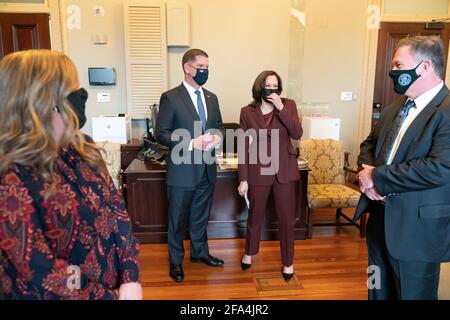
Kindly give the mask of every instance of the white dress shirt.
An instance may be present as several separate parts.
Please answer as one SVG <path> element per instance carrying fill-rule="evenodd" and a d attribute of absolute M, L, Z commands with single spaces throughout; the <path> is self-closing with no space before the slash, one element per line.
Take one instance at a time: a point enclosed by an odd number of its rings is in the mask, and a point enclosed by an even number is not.
<path fill-rule="evenodd" d="M 190 85 L 185 81 L 183 81 L 183 84 L 186 88 L 190 96 L 198 115 L 197 95 L 195 92 L 195 91 L 199 90 L 201 93 L 201 97 L 205 111 L 205 117 L 207 121 L 208 116 L 207 107 L 205 98 L 204 93 L 201 86 L 199 89 L 196 89 Z"/>
<path fill-rule="evenodd" d="M 183 84 L 187 90 L 190 96 L 198 115 L 198 108 L 197 97 L 198 97 L 195 91 L 198 90 L 201 92 L 201 98 L 203 103 L 205 114 L 206 121 L 208 117 L 207 107 L 204 93 L 201 86 L 199 89 L 196 89 L 190 85 L 185 81 L 183 81 Z M 188 149 L 189 151 L 193 151 L 193 139 L 191 139 Z"/>
<path fill-rule="evenodd" d="M 400 128 L 399 133 L 396 139 L 390 155 L 386 164 L 390 165 L 394 158 L 404 135 L 407 130 L 411 124 L 422 111 L 433 99 L 437 95 L 444 85 L 442 80 L 440 83 L 431 89 L 421 95 L 414 100 L 416 107 L 410 109 L 407 117 Z"/>

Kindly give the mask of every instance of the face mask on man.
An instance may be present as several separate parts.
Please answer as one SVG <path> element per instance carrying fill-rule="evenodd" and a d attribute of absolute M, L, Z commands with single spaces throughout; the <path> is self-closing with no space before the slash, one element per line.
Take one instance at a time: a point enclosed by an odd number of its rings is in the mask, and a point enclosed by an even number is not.
<path fill-rule="evenodd" d="M 196 74 L 193 78 L 194 81 L 200 86 L 204 85 L 207 82 L 209 74 L 209 69 L 202 69 L 198 68 L 191 66 L 196 69 Z"/>
<path fill-rule="evenodd" d="M 389 75 L 393 81 L 394 85 L 394 91 L 398 94 L 399 94 L 403 95 L 420 76 L 416 72 L 416 70 L 420 65 L 423 61 L 421 61 L 415 68 L 407 70 L 391 70 L 389 74 Z"/>
<path fill-rule="evenodd" d="M 79 120 L 79 127 L 80 129 L 85 125 L 86 121 L 86 116 L 85 112 L 86 102 L 88 97 L 88 93 L 87 92 L 84 88 L 81 88 L 71 93 L 67 98 L 71 104 L 73 108 L 73 110 L 76 114 Z"/>
<path fill-rule="evenodd" d="M 273 93 L 280 94 L 279 89 L 275 89 L 263 88 L 262 93 L 262 99 L 267 102 L 270 103 L 272 103 L 266 98 L 269 96 Z"/>

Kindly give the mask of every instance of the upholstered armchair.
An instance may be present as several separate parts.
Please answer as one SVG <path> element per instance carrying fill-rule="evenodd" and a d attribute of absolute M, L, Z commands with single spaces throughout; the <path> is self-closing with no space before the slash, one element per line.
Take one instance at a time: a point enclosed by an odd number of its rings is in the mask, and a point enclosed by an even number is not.
<path fill-rule="evenodd" d="M 312 220 L 314 210 L 318 208 L 336 208 L 336 222 L 332 223 L 317 223 L 313 226 L 346 226 L 350 225 L 359 228 L 361 237 L 365 236 L 366 215 L 364 214 L 360 220 L 359 224 L 354 222 L 341 211 L 345 208 L 355 208 L 358 202 L 360 196 L 360 192 L 346 185 L 347 172 L 353 171 L 348 167 L 348 163 L 342 141 L 332 140 L 328 139 L 322 140 L 317 140 L 313 139 L 300 141 L 300 156 L 308 161 L 308 166 L 310 170 L 308 178 L 308 190 L 307 194 L 308 202 L 308 237 L 312 238 L 312 229 L 313 225 Z M 341 222 L 342 218 L 348 222 Z"/>
<path fill-rule="evenodd" d="M 108 171 L 115 185 L 118 190 L 120 189 L 120 185 L 119 180 L 121 165 L 121 152 L 120 150 L 121 144 L 107 141 L 102 141 L 100 142 L 96 142 L 96 145 L 100 148 L 102 156 L 105 161 Z"/>

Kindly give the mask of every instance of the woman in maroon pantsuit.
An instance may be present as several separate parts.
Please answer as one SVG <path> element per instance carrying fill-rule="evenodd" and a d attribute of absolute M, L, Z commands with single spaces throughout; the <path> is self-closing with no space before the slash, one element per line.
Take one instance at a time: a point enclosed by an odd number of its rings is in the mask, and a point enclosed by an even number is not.
<path fill-rule="evenodd" d="M 242 197 L 248 196 L 249 206 L 245 252 L 241 265 L 243 271 L 251 267 L 251 257 L 258 253 L 261 234 L 261 227 L 267 207 L 268 196 L 273 192 L 276 214 L 279 222 L 280 236 L 280 243 L 283 268 L 282 272 L 285 280 L 289 282 L 294 272 L 293 262 L 294 250 L 294 233 L 296 198 L 295 189 L 295 181 L 300 179 L 298 168 L 296 151 L 291 143 L 291 139 L 300 139 L 303 131 L 300 123 L 296 105 L 293 100 L 281 98 L 282 86 L 281 78 L 275 71 L 264 71 L 256 79 L 252 89 L 253 101 L 250 105 L 242 107 L 240 117 L 240 127 L 248 134 L 244 143 L 239 145 L 239 178 L 240 184 L 237 190 Z M 269 155 L 270 162 L 265 159 Z"/>

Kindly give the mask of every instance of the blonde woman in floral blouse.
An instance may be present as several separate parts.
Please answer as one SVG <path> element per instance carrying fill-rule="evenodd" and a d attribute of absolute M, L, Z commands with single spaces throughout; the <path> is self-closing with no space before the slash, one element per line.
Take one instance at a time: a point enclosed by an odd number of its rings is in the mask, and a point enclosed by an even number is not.
<path fill-rule="evenodd" d="M 0 60 L 0 286 L 7 299 L 142 299 L 142 292 L 137 258 L 139 246 L 132 234 L 130 221 L 122 199 L 115 188 L 98 151 L 93 142 L 78 130 L 78 120 L 67 97 L 80 86 L 75 65 L 65 54 L 47 50 L 30 50 L 11 54 Z"/>

